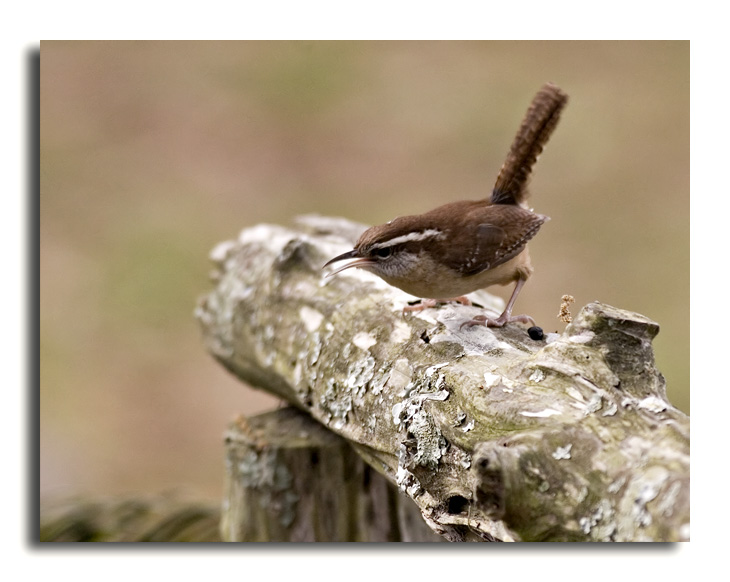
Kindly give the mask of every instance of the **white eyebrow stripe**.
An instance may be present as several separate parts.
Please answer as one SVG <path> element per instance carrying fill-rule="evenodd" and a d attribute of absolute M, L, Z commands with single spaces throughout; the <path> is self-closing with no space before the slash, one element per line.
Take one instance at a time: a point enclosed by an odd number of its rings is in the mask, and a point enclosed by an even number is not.
<path fill-rule="evenodd" d="M 443 238 L 444 234 L 442 231 L 435 229 L 428 229 L 420 232 L 413 232 L 390 239 L 383 242 L 372 245 L 372 248 L 383 248 L 409 242 L 420 241 L 432 238 L 438 239 Z"/>

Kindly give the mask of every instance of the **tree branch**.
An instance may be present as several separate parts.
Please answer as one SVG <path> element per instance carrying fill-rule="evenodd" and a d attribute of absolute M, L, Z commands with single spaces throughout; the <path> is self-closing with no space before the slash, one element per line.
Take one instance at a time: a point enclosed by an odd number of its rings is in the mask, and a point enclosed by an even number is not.
<path fill-rule="evenodd" d="M 264 224 L 243 231 L 237 240 L 219 244 L 213 252 L 215 289 L 201 300 L 196 310 L 207 348 L 229 371 L 248 383 L 283 398 L 349 441 L 364 459 L 412 498 L 433 530 L 454 542 L 475 539 L 621 541 L 689 539 L 689 418 L 667 402 L 664 379 L 655 367 L 651 343 L 660 326 L 643 316 L 596 302 L 586 305 L 562 334 L 548 334 L 544 340 L 532 341 L 522 327 L 460 329 L 460 324 L 481 311 L 475 306 L 449 305 L 404 315 L 401 310 L 412 298 L 363 270 L 353 269 L 326 280 L 320 266 L 328 259 L 350 248 L 364 227 L 344 220 L 310 216 L 300 218 L 292 229 Z M 482 291 L 471 296 L 476 302 L 500 310 L 494 298 Z"/>

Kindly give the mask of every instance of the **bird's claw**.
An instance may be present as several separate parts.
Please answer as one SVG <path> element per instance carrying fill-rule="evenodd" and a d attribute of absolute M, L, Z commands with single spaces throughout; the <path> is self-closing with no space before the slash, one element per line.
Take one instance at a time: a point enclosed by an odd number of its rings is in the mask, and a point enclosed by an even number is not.
<path fill-rule="evenodd" d="M 534 320 L 529 316 L 523 314 L 521 315 L 512 316 L 506 313 L 504 313 L 496 319 L 491 319 L 484 315 L 478 315 L 473 318 L 474 319 L 468 320 L 461 324 L 460 329 L 463 329 L 465 325 L 470 328 L 477 325 L 481 325 L 487 327 L 502 327 L 509 323 L 520 323 L 536 325 Z"/>

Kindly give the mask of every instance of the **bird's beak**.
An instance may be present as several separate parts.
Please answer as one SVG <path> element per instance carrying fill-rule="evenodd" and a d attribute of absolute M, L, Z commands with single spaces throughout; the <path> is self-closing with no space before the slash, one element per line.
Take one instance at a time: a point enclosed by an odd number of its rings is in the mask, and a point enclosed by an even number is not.
<path fill-rule="evenodd" d="M 324 268 L 334 263 L 342 260 L 353 259 L 354 260 L 340 267 L 327 275 L 327 277 L 333 276 L 343 271 L 352 267 L 361 267 L 373 264 L 373 260 L 366 257 L 362 257 L 358 256 L 358 253 L 355 249 L 342 254 L 328 261 L 323 267 Z"/>

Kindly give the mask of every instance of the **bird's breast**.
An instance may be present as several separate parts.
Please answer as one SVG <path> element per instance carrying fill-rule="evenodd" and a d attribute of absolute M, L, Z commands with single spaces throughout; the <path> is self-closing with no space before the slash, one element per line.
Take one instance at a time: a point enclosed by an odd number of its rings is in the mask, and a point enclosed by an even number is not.
<path fill-rule="evenodd" d="M 492 269 L 488 269 L 470 276 L 463 276 L 457 272 L 443 265 L 438 265 L 428 260 L 420 259 L 417 268 L 401 277 L 397 277 L 376 273 L 389 284 L 419 298 L 443 299 L 461 296 L 493 285 L 506 285 L 520 278 L 528 278 L 532 271 L 528 252 L 526 247 L 522 252 L 508 261 Z"/>

